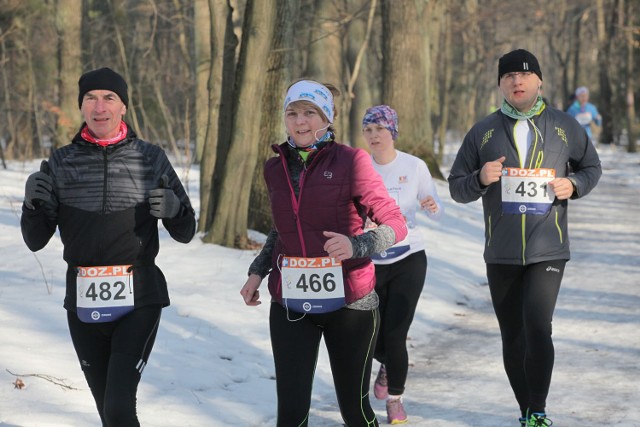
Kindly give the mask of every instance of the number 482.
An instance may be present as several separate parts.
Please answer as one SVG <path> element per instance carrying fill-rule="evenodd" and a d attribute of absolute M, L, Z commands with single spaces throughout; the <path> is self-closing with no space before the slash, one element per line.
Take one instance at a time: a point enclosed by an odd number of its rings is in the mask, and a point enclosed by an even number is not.
<path fill-rule="evenodd" d="M 90 298 L 94 301 L 99 298 L 99 299 L 104 301 L 115 300 L 122 300 L 127 298 L 123 295 L 125 288 L 125 283 L 121 281 L 117 281 L 112 284 L 108 282 L 103 282 L 96 286 L 96 282 L 92 282 L 88 288 L 86 293 L 86 297 Z M 115 295 L 113 295 L 112 288 L 115 288 Z M 99 291 L 97 290 L 97 286 L 99 289 Z"/>

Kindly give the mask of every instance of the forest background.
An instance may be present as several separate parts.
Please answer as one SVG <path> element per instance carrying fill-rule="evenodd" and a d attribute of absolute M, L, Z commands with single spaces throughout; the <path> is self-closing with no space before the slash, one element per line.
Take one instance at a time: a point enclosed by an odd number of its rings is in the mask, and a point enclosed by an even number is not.
<path fill-rule="evenodd" d="M 543 94 L 552 106 L 565 110 L 576 87 L 587 86 L 604 120 L 598 143 L 618 145 L 635 152 L 640 128 L 636 113 L 640 92 L 640 0 L 534 0 L 526 2 L 508 0 L 0 0 L 0 159 L 28 160 L 48 156 L 53 148 L 68 144 L 83 122 L 78 107 L 78 78 L 84 71 L 107 66 L 122 74 L 128 82 L 130 102 L 125 119 L 142 139 L 161 145 L 186 172 L 181 179 L 188 180 L 189 165 L 200 165 L 199 229 L 205 242 L 240 248 L 250 248 L 249 228 L 266 233 L 271 226 L 270 210 L 261 167 L 271 154 L 270 145 L 284 141 L 281 103 L 288 84 L 301 76 L 336 85 L 343 94 L 336 101 L 338 139 L 344 143 L 365 148 L 361 132 L 361 119 L 367 107 L 384 103 L 398 110 L 401 133 L 396 147 L 425 159 L 434 177 L 443 179 L 440 166 L 447 138 L 460 138 L 478 120 L 500 106 L 501 98 L 497 86 L 497 58 L 515 48 L 526 48 L 538 57 L 543 75 Z"/>

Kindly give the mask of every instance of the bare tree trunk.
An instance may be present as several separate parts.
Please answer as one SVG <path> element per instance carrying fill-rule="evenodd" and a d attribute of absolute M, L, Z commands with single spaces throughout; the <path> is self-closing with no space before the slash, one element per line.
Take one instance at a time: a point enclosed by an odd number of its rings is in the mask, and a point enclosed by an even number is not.
<path fill-rule="evenodd" d="M 461 77 L 464 82 L 464 90 L 466 94 L 467 102 L 462 105 L 462 112 L 463 120 L 466 121 L 464 128 L 469 130 L 476 120 L 476 113 L 478 105 L 478 93 L 480 85 L 478 81 L 482 78 L 485 69 L 484 64 L 483 39 L 478 21 L 479 17 L 479 13 L 478 0 L 468 0 L 464 2 L 465 4 L 465 14 L 466 26 L 462 32 L 464 55 L 464 63 L 463 68 L 465 72 Z M 481 114 L 486 115 L 488 111 L 484 110 Z M 483 104 L 482 108 L 487 108 Z"/>
<path fill-rule="evenodd" d="M 208 0 L 195 0 L 194 11 L 194 41 L 195 47 L 194 64 L 196 80 L 194 99 L 195 97 L 195 132 L 196 158 L 198 161 L 202 159 L 207 127 L 209 102 L 207 86 L 211 67 L 211 56 L 212 52 L 211 45 L 213 39 L 211 37 L 211 14 Z M 224 22 L 219 28 L 225 29 Z M 222 36 L 217 40 L 223 40 Z M 223 49 L 220 47 L 217 53 Z"/>
<path fill-rule="evenodd" d="M 431 172 L 435 177 L 442 178 L 433 148 L 432 134 L 427 102 L 429 98 L 429 91 L 427 86 L 426 51 L 424 44 L 428 40 L 424 33 L 424 15 L 427 9 L 426 0 L 409 2 L 394 2 L 390 0 L 382 0 L 383 24 L 383 101 L 398 112 L 400 131 L 396 146 L 425 160 Z"/>
<path fill-rule="evenodd" d="M 582 10 L 580 18 L 576 19 L 575 26 L 574 34 L 573 59 L 573 77 L 571 89 L 571 93 L 579 86 L 580 77 L 581 43 L 582 39 L 580 35 L 581 35 L 581 25 L 584 17 L 587 12 L 588 11 Z"/>
<path fill-rule="evenodd" d="M 122 64 L 124 77 L 129 85 L 130 96 L 134 94 L 133 88 L 131 87 L 134 81 L 131 75 L 131 70 L 127 55 L 127 48 L 117 17 L 118 4 L 120 0 L 107 0 L 109 5 L 110 12 L 113 18 L 114 32 L 114 36 L 120 60 Z M 128 109 L 131 124 L 136 132 L 140 135 L 141 131 L 135 109 L 135 103 L 130 101 Z"/>
<path fill-rule="evenodd" d="M 637 150 L 636 133 L 636 118 L 634 94 L 635 88 L 635 81 L 633 77 L 635 75 L 634 48 L 633 28 L 638 28 L 636 21 L 638 12 L 636 3 L 629 1 L 626 6 L 625 19 L 626 17 L 626 29 L 625 33 L 626 45 L 626 53 L 627 57 L 626 64 L 626 73 L 625 80 L 627 109 L 626 107 L 628 146 L 627 151 L 634 154 Z"/>
<path fill-rule="evenodd" d="M 351 99 L 351 107 L 349 111 L 349 129 L 344 128 L 348 133 L 348 140 L 351 146 L 368 149 L 362 134 L 362 119 L 367 109 L 373 105 L 372 87 L 373 83 L 368 71 L 368 57 L 367 52 L 376 14 L 377 0 L 358 0 L 356 9 L 363 9 L 369 3 L 368 11 L 361 19 L 356 18 L 350 23 L 347 35 L 347 56 L 350 72 L 346 95 Z"/>
<path fill-rule="evenodd" d="M 439 93 L 440 103 L 440 121 L 438 131 L 438 151 L 437 156 L 438 162 L 443 162 L 449 120 L 451 87 L 452 74 L 451 70 L 452 66 L 452 36 L 451 13 L 448 7 L 445 6 L 442 18 L 442 23 L 441 27 L 444 32 L 444 41 L 442 45 L 441 58 L 440 62 L 442 65 L 440 75 Z"/>
<path fill-rule="evenodd" d="M 611 100 L 613 95 L 610 81 L 608 68 L 610 60 L 611 44 L 612 37 L 608 36 L 613 33 L 613 25 L 607 26 L 607 18 L 613 19 L 606 14 L 604 6 L 603 0 L 597 0 L 597 12 L 598 42 L 599 46 L 598 53 L 598 64 L 600 88 L 600 106 L 599 111 L 602 116 L 602 130 L 599 143 L 610 144 L 614 142 L 613 122 L 611 113 L 612 109 L 612 105 Z"/>
<path fill-rule="evenodd" d="M 215 172 L 218 159 L 219 141 L 228 146 L 230 136 L 231 100 L 235 69 L 235 53 L 238 42 L 233 30 L 232 15 L 233 11 L 228 0 L 209 0 L 210 26 L 210 60 L 207 87 L 207 122 L 200 169 L 200 213 L 198 225 L 198 231 L 203 232 L 210 229 L 214 215 L 216 198 L 214 192 L 218 190 L 214 187 L 215 180 Z M 220 170 L 223 166 L 224 158 L 220 163 Z M 227 146 L 223 152 L 226 157 Z M 225 104 L 226 108 L 220 109 Z"/>
<path fill-rule="evenodd" d="M 221 175 L 222 179 L 212 227 L 205 237 L 205 241 L 231 247 L 247 247 L 248 212 L 251 184 L 256 163 L 256 157 L 260 135 L 261 112 L 254 107 L 262 99 L 268 54 L 274 30 L 275 16 L 275 0 L 248 0 L 246 5 L 240 55 L 236 73 L 235 98 L 232 134 L 229 152 Z"/>
<path fill-rule="evenodd" d="M 11 92 L 9 84 L 9 78 L 6 66 L 1 67 L 1 71 L 3 94 L 3 99 L 2 99 L 4 106 L 3 108 L 6 112 L 6 124 L 4 133 L 8 138 L 5 142 L 7 143 L 16 139 L 16 126 L 11 105 L 11 98 L 10 94 Z M 0 38 L 0 63 L 5 64 L 9 63 L 8 59 L 6 43 L 4 38 Z M 5 155 L 4 150 L 1 143 L 0 146 L 0 152 L 2 159 L 3 166 L 6 170 Z"/>
<path fill-rule="evenodd" d="M 565 105 L 569 97 L 568 79 L 569 73 L 569 60 L 574 43 L 571 28 L 575 27 L 573 9 L 568 6 L 566 0 L 557 1 L 557 6 L 554 14 L 547 20 L 548 24 L 546 31 L 546 38 L 551 58 L 557 62 L 560 66 L 545 72 L 545 84 L 548 79 L 547 75 L 555 74 L 556 82 L 559 81 L 561 85 L 555 84 L 555 100 L 545 90 L 545 96 L 551 104 L 561 109 L 566 109 Z"/>
<path fill-rule="evenodd" d="M 312 29 L 312 42 L 310 46 L 307 67 L 306 76 L 322 83 L 326 82 L 335 85 L 343 95 L 334 100 L 338 114 L 340 126 L 335 126 L 338 140 L 344 142 L 348 138 L 350 101 L 345 83 L 346 77 L 344 58 L 345 54 L 343 46 L 344 28 L 342 18 L 345 14 L 346 8 L 345 0 L 316 0 L 314 19 L 315 24 Z"/>
<path fill-rule="evenodd" d="M 57 81 L 59 105 L 59 112 L 56 125 L 56 134 L 54 145 L 56 147 L 68 144 L 80 126 L 81 122 L 77 98 L 77 82 L 82 70 L 79 45 L 81 37 L 82 5 L 82 0 L 58 0 L 56 10 L 56 24 L 58 48 L 58 72 Z"/>
<path fill-rule="evenodd" d="M 271 145 L 284 140 L 282 103 L 287 85 L 292 79 L 295 42 L 295 23 L 299 22 L 300 4 L 299 0 L 288 0 L 278 2 L 276 14 L 277 19 L 274 36 L 267 63 L 267 72 L 264 91 L 262 98 L 262 117 L 260 127 L 260 136 L 257 141 L 257 166 L 254 170 L 249 209 L 249 227 L 266 234 L 272 228 L 272 218 L 269 197 L 263 175 L 263 167 L 267 158 L 273 155 Z"/>

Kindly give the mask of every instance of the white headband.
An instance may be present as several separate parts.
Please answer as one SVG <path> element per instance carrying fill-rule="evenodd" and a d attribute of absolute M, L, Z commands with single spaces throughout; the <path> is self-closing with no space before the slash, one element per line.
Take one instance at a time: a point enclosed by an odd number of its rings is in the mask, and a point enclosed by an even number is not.
<path fill-rule="evenodd" d="M 334 108 L 333 97 L 330 91 L 323 85 L 314 81 L 308 80 L 303 80 L 296 83 L 290 87 L 285 98 L 283 109 L 284 112 L 291 103 L 299 101 L 306 101 L 310 102 L 319 108 L 326 117 L 329 123 L 333 123 L 334 113 Z"/>

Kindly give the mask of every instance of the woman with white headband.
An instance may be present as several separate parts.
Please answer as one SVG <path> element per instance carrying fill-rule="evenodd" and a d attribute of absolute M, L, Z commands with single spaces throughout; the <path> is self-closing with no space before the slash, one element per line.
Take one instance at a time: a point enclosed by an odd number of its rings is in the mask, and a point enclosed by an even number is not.
<path fill-rule="evenodd" d="M 375 292 L 375 271 L 370 256 L 385 250 L 406 237 L 407 229 L 402 213 L 388 193 L 380 177 L 373 168 L 367 151 L 336 143 L 333 127 L 335 112 L 333 99 L 337 92 L 334 87 L 309 80 L 300 80 L 288 88 L 283 107 L 288 140 L 272 149 L 279 155 L 266 161 L 264 175 L 269 193 L 274 225 L 261 252 L 250 266 L 248 279 L 241 292 L 246 305 L 255 306 L 261 303 L 258 289 L 263 278 L 269 275 L 268 286 L 271 295 L 270 328 L 275 367 L 278 402 L 277 426 L 307 426 L 315 371 L 320 341 L 324 336 L 342 418 L 349 427 L 378 425 L 368 397 L 374 347 L 379 326 L 378 298 Z M 379 225 L 375 231 L 364 234 L 364 226 L 367 218 Z"/>

